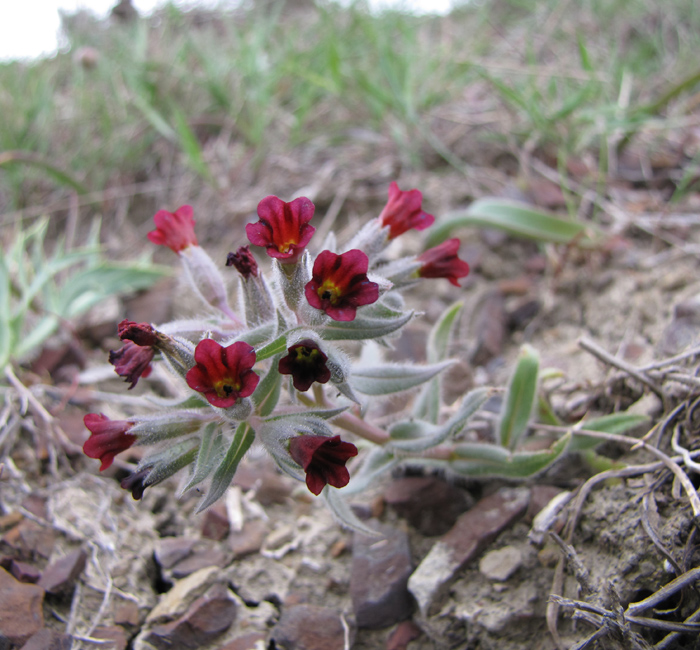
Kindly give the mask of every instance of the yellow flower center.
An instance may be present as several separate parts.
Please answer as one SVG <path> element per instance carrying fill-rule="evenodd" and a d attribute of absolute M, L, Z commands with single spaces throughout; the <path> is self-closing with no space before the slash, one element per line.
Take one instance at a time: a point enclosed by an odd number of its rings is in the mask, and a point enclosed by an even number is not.
<path fill-rule="evenodd" d="M 323 300 L 328 300 L 334 306 L 342 294 L 342 292 L 339 287 L 330 281 L 326 279 L 317 291 L 319 297 Z"/>
<path fill-rule="evenodd" d="M 218 397 L 223 398 L 230 396 L 234 391 L 236 392 L 240 391 L 240 383 L 236 383 L 224 380 L 213 383 L 213 387 Z"/>

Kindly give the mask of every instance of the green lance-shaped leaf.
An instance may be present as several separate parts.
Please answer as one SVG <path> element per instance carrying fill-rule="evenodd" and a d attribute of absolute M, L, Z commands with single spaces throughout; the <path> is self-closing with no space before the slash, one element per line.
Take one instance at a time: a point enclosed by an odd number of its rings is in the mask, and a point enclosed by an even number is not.
<path fill-rule="evenodd" d="M 463 302 L 458 302 L 446 309 L 431 330 L 427 345 L 427 362 L 432 363 L 437 363 L 446 359 L 451 341 L 455 331 L 459 316 L 463 308 Z M 424 386 L 414 404 L 413 415 L 417 418 L 437 423 L 440 411 L 440 405 L 441 387 L 440 378 L 436 377 Z"/>
<path fill-rule="evenodd" d="M 278 403 L 281 391 L 282 382 L 282 378 L 278 370 L 278 364 L 281 354 L 273 358 L 269 369 L 256 388 L 252 396 L 253 401 L 256 407 L 256 411 L 263 417 L 271 414 Z"/>
<path fill-rule="evenodd" d="M 228 450 L 225 456 L 213 475 L 210 488 L 205 497 L 195 512 L 201 512 L 219 499 L 229 486 L 241 460 L 252 444 L 255 438 L 255 430 L 246 422 L 241 422 L 238 426 Z"/>
<path fill-rule="evenodd" d="M 361 340 L 374 339 L 386 336 L 398 330 L 409 322 L 413 316 L 413 311 L 407 312 L 398 316 L 380 317 L 363 316 L 361 310 L 355 320 L 346 322 L 334 321 L 323 326 L 320 330 L 320 334 L 324 340 Z"/>
<path fill-rule="evenodd" d="M 535 405 L 539 367 L 539 355 L 530 345 L 524 345 L 521 349 L 514 372 L 511 378 L 504 401 L 498 428 L 498 441 L 504 448 L 515 449 L 520 438 L 525 432 Z"/>
<path fill-rule="evenodd" d="M 144 481 L 144 485 L 149 486 L 159 483 L 172 476 L 180 470 L 194 461 L 197 455 L 198 444 L 199 440 L 188 440 L 171 446 L 156 454 L 144 458 L 139 464 L 140 468 L 152 466 L 153 468 Z"/>
<path fill-rule="evenodd" d="M 427 382 L 454 362 L 450 360 L 441 363 L 425 366 L 405 364 L 387 364 L 375 367 L 363 367 L 353 370 L 350 380 L 352 387 L 360 393 L 375 396 L 388 395 L 413 388 Z"/>
<path fill-rule="evenodd" d="M 369 487 L 376 482 L 377 477 L 395 467 L 399 461 L 391 451 L 381 447 L 377 447 L 370 452 L 365 459 L 360 469 L 351 476 L 351 481 L 343 490 L 343 494 L 347 496 L 364 492 Z"/>
<path fill-rule="evenodd" d="M 210 423 L 206 427 L 199 446 L 197 457 L 193 472 L 189 481 L 183 488 L 181 493 L 184 493 L 197 485 L 207 478 L 213 471 L 223 456 L 224 452 L 224 439 L 217 423 Z"/>
<path fill-rule="evenodd" d="M 281 353 L 287 351 L 287 333 L 285 333 L 275 339 L 266 345 L 256 350 L 256 361 L 261 361 L 273 356 Z"/>
<path fill-rule="evenodd" d="M 464 443 L 455 447 L 452 458 L 449 465 L 452 470 L 459 474 L 472 477 L 498 477 L 514 479 L 533 476 L 546 468 L 559 458 L 566 448 L 571 438 L 572 433 L 568 432 L 549 449 L 535 452 L 511 452 L 496 445 Z"/>
<path fill-rule="evenodd" d="M 590 246 L 594 243 L 586 231 L 591 229 L 579 222 L 562 219 L 536 209 L 524 203 L 504 199 L 484 198 L 473 202 L 466 210 L 450 213 L 431 229 L 428 239 L 428 246 L 436 245 L 447 239 L 457 227 L 479 227 L 500 229 L 511 235 L 547 243 L 568 244 L 575 242 L 582 246 Z"/>
<path fill-rule="evenodd" d="M 575 433 L 577 428 L 606 433 L 617 434 L 621 435 L 649 421 L 649 417 L 643 415 L 621 412 L 581 421 L 573 428 Z M 576 433 L 570 447 L 570 451 L 582 451 L 591 449 L 605 441 L 598 438 L 592 437 Z"/>
<path fill-rule="evenodd" d="M 333 515 L 340 524 L 348 528 L 368 536 L 375 537 L 380 536 L 377 532 L 364 524 L 354 513 L 343 497 L 338 489 L 326 485 L 321 494 Z"/>
<path fill-rule="evenodd" d="M 432 448 L 459 434 L 468 421 L 478 410 L 494 393 L 493 388 L 478 388 L 468 393 L 463 399 L 459 409 L 447 422 L 440 426 L 425 421 L 415 420 L 397 423 L 390 428 L 389 433 L 392 440 L 391 447 L 401 452 L 421 452 Z"/>

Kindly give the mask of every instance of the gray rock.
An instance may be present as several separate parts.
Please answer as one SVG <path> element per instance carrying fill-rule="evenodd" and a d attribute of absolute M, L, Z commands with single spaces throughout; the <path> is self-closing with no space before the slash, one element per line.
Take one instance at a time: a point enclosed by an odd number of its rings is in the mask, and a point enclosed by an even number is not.
<path fill-rule="evenodd" d="M 441 597 L 454 579 L 456 574 L 463 566 L 476 557 L 497 535 L 525 512 L 529 502 L 529 491 L 525 488 L 504 488 L 483 499 L 467 512 L 461 515 L 454 527 L 435 544 L 409 579 L 408 586 L 424 616 L 434 613 Z"/>
<path fill-rule="evenodd" d="M 55 630 L 44 628 L 35 634 L 22 646 L 21 650 L 71 650 L 73 642 L 71 635 L 62 634 Z"/>
<path fill-rule="evenodd" d="M 488 578 L 495 581 L 506 581 L 522 565 L 522 555 L 519 549 L 513 546 L 505 546 L 505 547 L 486 553 L 481 559 L 479 565 L 479 569 L 482 574 Z"/>
<path fill-rule="evenodd" d="M 353 544 L 353 556 L 350 585 L 350 589 L 357 625 L 361 628 L 383 628 L 394 624 L 410 617 L 413 607 L 407 584 L 412 571 L 411 557 L 407 533 L 375 522 L 369 525 L 383 535 L 379 538 L 355 533 Z"/>

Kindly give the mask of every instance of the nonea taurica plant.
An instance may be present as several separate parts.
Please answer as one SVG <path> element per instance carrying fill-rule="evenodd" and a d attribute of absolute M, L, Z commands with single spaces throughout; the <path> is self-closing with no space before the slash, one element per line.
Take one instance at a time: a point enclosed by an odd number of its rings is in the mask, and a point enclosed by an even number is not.
<path fill-rule="evenodd" d="M 561 449 L 547 449 L 548 456 L 513 451 L 519 434 L 510 429 L 492 444 L 460 442 L 467 421 L 492 394 L 491 388 L 475 389 L 447 411 L 441 401 L 440 373 L 453 362 L 448 358 L 449 341 L 462 306 L 458 302 L 448 308 L 432 329 L 427 345 L 427 363 L 368 363 L 361 353 L 363 342 L 373 341 L 375 351 L 391 345 L 391 341 L 417 314 L 404 304 L 403 291 L 422 280 L 445 279 L 457 287 L 470 268 L 458 257 L 459 239 L 450 239 L 422 253 L 388 261 L 385 252 L 391 242 L 411 229 L 425 230 L 435 219 L 423 210 L 420 190 L 403 191 L 392 182 L 387 203 L 378 217 L 365 224 L 347 243 L 338 242 L 332 233 L 322 242 L 314 242 L 314 204 L 304 196 L 287 203 L 273 195 L 263 199 L 257 207 L 258 221 L 245 226 L 248 241 L 271 258 L 271 277 L 264 276 L 249 246 L 242 246 L 219 265 L 198 245 L 192 208 L 184 205 L 173 213 L 162 210 L 154 214 L 155 229 L 147 235 L 152 244 L 167 246 L 179 257 L 191 287 L 205 304 L 207 317 L 158 325 L 123 320 L 117 327 L 123 346 L 111 352 L 109 361 L 131 387 L 149 376 L 153 363 L 163 363 L 181 380 L 183 391 L 180 401 L 153 400 L 154 412 L 115 421 L 95 412 L 83 418 L 90 435 L 83 448 L 87 456 L 101 460 L 101 471 L 110 466 L 115 456 L 134 445 L 147 445 L 151 450 L 121 485 L 139 500 L 146 489 L 183 470 L 182 492 L 197 486 L 203 493 L 199 511 L 222 497 L 243 457 L 257 439 L 283 471 L 304 483 L 314 495 L 321 495 L 341 522 L 362 529 L 341 495 L 362 491 L 381 473 L 404 461 L 440 466 L 471 475 L 532 473 L 552 461 Z M 412 407 L 385 429 L 371 422 L 370 400 L 413 389 L 418 391 Z M 231 301 L 225 275 L 235 284 L 236 303 Z"/>

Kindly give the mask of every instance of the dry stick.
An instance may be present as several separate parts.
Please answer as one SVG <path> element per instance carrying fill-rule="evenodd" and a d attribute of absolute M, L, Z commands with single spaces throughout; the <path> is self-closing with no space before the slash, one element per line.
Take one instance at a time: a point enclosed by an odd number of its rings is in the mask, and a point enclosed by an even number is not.
<path fill-rule="evenodd" d="M 658 643 L 654 647 L 655 650 L 664 650 L 674 643 L 673 647 L 676 647 L 675 643 L 678 639 L 680 633 L 673 633 L 668 635 Z M 700 620 L 700 608 L 699 608 L 685 620 L 685 624 L 693 623 Z"/>
<path fill-rule="evenodd" d="M 605 363 L 613 366 L 625 372 L 646 385 L 665 403 L 665 395 L 660 387 L 647 375 L 633 366 L 618 358 L 610 354 L 594 342 L 584 336 L 578 340 L 578 345 L 585 350 L 589 352 Z"/>
<path fill-rule="evenodd" d="M 700 567 L 697 567 L 676 578 L 647 598 L 643 600 L 629 605 L 625 613 L 631 615 L 639 614 L 659 604 L 683 588 L 700 579 Z"/>
<path fill-rule="evenodd" d="M 687 351 L 677 355 L 658 362 L 652 363 L 639 368 L 640 371 L 644 372 L 661 369 L 667 366 L 686 360 L 686 359 L 700 355 L 700 346 L 696 346 Z"/>
<path fill-rule="evenodd" d="M 691 457 L 689 450 L 681 446 L 679 441 L 681 425 L 677 424 L 674 428 L 674 432 L 672 438 L 672 447 L 674 451 L 682 456 L 685 466 L 693 470 L 697 473 L 700 473 L 700 463 L 695 462 Z"/>
<path fill-rule="evenodd" d="M 642 526 L 645 531 L 657 549 L 675 569 L 677 575 L 681 575 L 682 571 L 680 566 L 673 557 L 669 551 L 665 548 L 660 539 L 650 520 L 649 514 L 651 494 L 650 492 L 645 492 L 642 502 Z"/>

